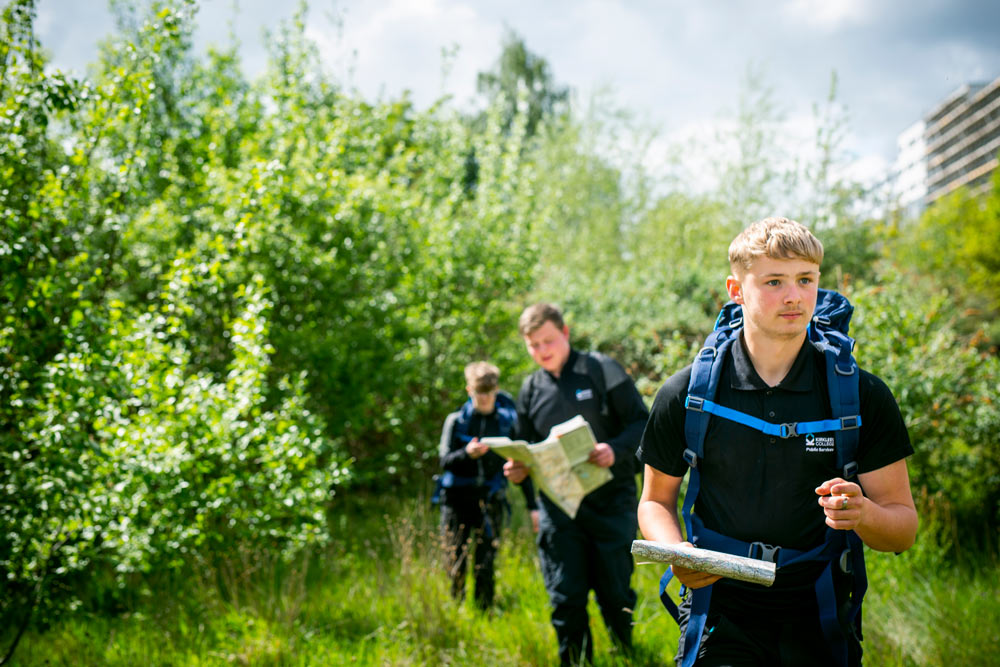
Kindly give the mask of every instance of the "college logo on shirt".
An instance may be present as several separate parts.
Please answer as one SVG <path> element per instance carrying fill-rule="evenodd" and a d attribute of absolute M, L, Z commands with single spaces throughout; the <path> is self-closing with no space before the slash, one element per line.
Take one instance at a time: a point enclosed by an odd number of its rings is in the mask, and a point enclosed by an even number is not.
<path fill-rule="evenodd" d="M 830 436 L 820 437 L 810 433 L 805 435 L 805 446 L 807 452 L 823 453 L 835 451 L 835 438 Z"/>
<path fill-rule="evenodd" d="M 592 389 L 580 389 L 576 390 L 576 399 L 579 401 L 584 401 L 593 398 L 593 393 Z"/>

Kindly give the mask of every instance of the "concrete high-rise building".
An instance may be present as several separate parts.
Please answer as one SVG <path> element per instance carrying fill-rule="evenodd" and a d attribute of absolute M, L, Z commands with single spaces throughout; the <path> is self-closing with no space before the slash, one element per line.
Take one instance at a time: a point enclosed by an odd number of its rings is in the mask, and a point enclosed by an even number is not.
<path fill-rule="evenodd" d="M 978 189 L 987 188 L 992 173 L 1000 164 L 1000 77 L 991 82 L 967 84 L 958 89 L 931 110 L 926 116 L 903 131 L 897 139 L 897 156 L 889 176 L 879 187 L 902 208 L 917 211 L 962 186 Z"/>
<path fill-rule="evenodd" d="M 927 177 L 926 144 L 924 140 L 925 122 L 918 121 L 902 132 L 897 139 L 897 156 L 892 169 L 892 195 L 902 209 L 922 209 L 927 192 Z"/>
<path fill-rule="evenodd" d="M 1000 77 L 989 83 L 969 84 L 961 87 L 925 116 L 924 141 L 926 145 L 926 190 L 925 202 L 929 204 L 959 187 L 981 188 L 987 185 L 991 174 L 1000 164 L 997 157 L 1000 150 Z"/>

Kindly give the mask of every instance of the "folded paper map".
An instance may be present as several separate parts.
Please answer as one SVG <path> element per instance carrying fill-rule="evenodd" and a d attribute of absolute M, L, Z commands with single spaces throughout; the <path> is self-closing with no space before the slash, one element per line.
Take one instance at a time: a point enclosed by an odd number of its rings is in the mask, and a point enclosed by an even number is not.
<path fill-rule="evenodd" d="M 610 470 L 588 462 L 588 456 L 595 447 L 596 441 L 590 426 L 582 416 L 578 415 L 553 427 L 545 440 L 533 444 L 504 437 L 487 437 L 480 440 L 502 457 L 521 462 L 529 466 L 531 478 L 542 492 L 570 517 L 574 518 L 585 495 L 612 479 Z"/>

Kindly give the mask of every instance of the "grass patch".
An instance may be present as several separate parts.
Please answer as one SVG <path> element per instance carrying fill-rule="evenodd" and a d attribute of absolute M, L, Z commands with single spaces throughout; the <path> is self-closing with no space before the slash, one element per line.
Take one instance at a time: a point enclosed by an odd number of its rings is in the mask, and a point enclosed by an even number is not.
<path fill-rule="evenodd" d="M 269 560 L 265 555 L 247 554 L 184 580 L 149 582 L 151 596 L 134 595 L 133 607 L 118 615 L 83 610 L 66 614 L 55 626 L 27 633 L 11 664 L 18 665 L 469 665 L 536 665 L 556 662 L 556 639 L 549 622 L 549 607 L 520 496 L 514 493 L 515 508 L 498 556 L 496 605 L 486 614 L 476 609 L 470 594 L 462 604 L 451 600 L 438 546 L 436 510 L 419 501 L 380 497 L 342 509 L 331 545 L 289 566 Z M 870 592 L 864 609 L 866 665 L 992 665 L 1000 651 L 1000 574 L 995 562 L 961 566 L 940 562 L 931 532 L 925 543 L 900 556 L 869 553 Z M 590 603 L 597 666 L 671 664 L 678 631 L 656 598 L 660 567 L 646 564 L 636 568 L 635 657 L 629 662 L 614 654 L 595 601 Z"/>

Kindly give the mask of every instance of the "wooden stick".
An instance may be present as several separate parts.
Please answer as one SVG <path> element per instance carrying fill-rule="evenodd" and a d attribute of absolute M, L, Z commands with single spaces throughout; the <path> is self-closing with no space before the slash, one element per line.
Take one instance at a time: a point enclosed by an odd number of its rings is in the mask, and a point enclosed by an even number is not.
<path fill-rule="evenodd" d="M 775 563 L 698 548 L 636 539 L 632 544 L 631 552 L 637 561 L 641 558 L 647 561 L 675 564 L 683 567 L 721 576 L 771 587 L 774 581 L 776 569 Z"/>

